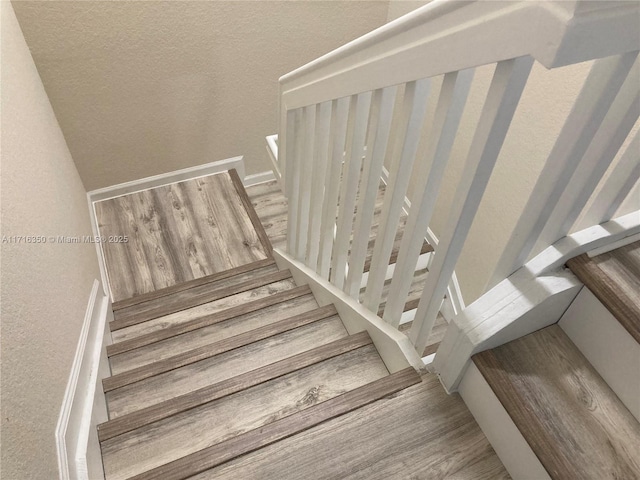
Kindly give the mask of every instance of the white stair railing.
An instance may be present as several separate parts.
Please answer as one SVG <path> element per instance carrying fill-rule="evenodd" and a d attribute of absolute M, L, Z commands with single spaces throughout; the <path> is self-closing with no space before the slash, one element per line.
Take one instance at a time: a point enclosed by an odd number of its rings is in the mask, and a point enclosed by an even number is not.
<path fill-rule="evenodd" d="M 576 2 L 460 2 L 438 0 L 355 41 L 281 78 L 279 165 L 289 202 L 288 253 L 358 300 L 382 167 L 391 165 L 363 303 L 371 312 L 377 312 L 400 217 L 412 175 L 416 188 L 403 235 L 383 319 L 398 327 L 422 244 L 429 227 L 476 67 L 495 64 L 495 68 L 446 226 L 442 229 L 409 337 L 420 353 L 424 348 L 520 100 L 534 61 L 552 69 L 594 59 L 593 67 L 557 139 L 539 179 L 497 267 L 492 282 L 499 282 L 521 267 L 536 252 L 570 233 L 628 136 L 640 113 L 638 51 L 640 47 L 638 3 Z M 631 190 L 638 176 L 638 138 L 631 143 L 585 216 L 596 224 L 608 220 Z M 432 77 L 444 75 L 432 119 L 426 116 Z"/>

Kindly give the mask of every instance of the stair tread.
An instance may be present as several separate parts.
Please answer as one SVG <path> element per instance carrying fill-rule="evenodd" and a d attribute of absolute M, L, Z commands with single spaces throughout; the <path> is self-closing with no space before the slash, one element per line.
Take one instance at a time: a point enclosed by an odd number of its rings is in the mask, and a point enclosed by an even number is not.
<path fill-rule="evenodd" d="M 173 356 L 114 375 L 104 380 L 103 383 L 105 392 L 139 381 L 143 379 L 212 357 L 231 350 L 239 348 L 269 337 L 283 333 L 310 323 L 336 315 L 337 311 L 333 305 L 329 305 L 272 323 L 254 329 L 213 343 L 206 344 L 194 349 L 184 351 Z"/>
<path fill-rule="evenodd" d="M 607 308 L 636 341 L 640 344 L 640 241 L 639 241 L 591 258 L 586 253 L 568 261 L 567 265 L 573 272 L 594 294 Z"/>
<path fill-rule="evenodd" d="M 225 462 L 273 443 L 326 421 L 354 410 L 419 382 L 420 378 L 412 367 L 390 375 L 388 375 L 357 388 L 271 422 L 261 428 L 253 429 L 222 442 L 202 449 L 171 462 L 133 477 L 138 480 L 155 478 L 172 479 L 184 479 L 221 464 Z"/>
<path fill-rule="evenodd" d="M 421 383 L 407 388 L 393 395 L 320 424 L 310 429 L 196 475 L 191 480 L 232 480 L 243 479 L 278 480 L 296 480 L 308 478 L 313 471 L 313 479 L 365 479 L 370 480 L 411 479 L 500 480 L 511 479 L 460 397 L 446 394 L 435 375 L 425 375 Z"/>
<path fill-rule="evenodd" d="M 338 316 L 333 316 L 246 345 L 136 382 L 107 392 L 106 397 L 111 419 L 131 412 L 233 377 L 348 336 L 347 332 Z"/>
<path fill-rule="evenodd" d="M 220 322 L 276 304 L 311 293 L 308 286 L 295 287 L 293 280 L 285 280 L 233 296 L 179 312 L 114 332 L 113 337 L 115 343 L 107 347 L 107 354 L 111 356 L 178 335 Z"/>
<path fill-rule="evenodd" d="M 175 336 L 116 355 L 110 356 L 111 371 L 112 375 L 153 363 L 189 350 L 229 338 L 252 330 L 256 328 L 277 322 L 296 315 L 316 309 L 318 305 L 311 293 L 284 302 L 275 304 L 256 311 L 241 315 Z"/>
<path fill-rule="evenodd" d="M 163 465 L 224 441 L 251 430 L 259 429 L 276 421 L 380 379 L 389 374 L 373 345 L 368 345 L 309 366 L 277 378 L 183 412 L 101 443 L 107 479 L 129 477 Z M 203 432 L 199 436 L 193 432 Z"/>
<path fill-rule="evenodd" d="M 536 455 L 552 478 L 637 478 L 640 474 L 640 425 L 559 326 L 556 324 L 493 349 L 474 355 L 473 360 Z"/>
<path fill-rule="evenodd" d="M 115 312 L 114 317 L 109 326 L 112 332 L 121 329 L 174 313 L 240 293 L 254 289 L 273 283 L 291 278 L 289 270 L 279 271 L 273 271 L 271 267 L 264 267 L 268 272 L 238 283 L 217 288 L 209 285 L 200 286 L 149 302 L 133 306 L 129 308 Z M 241 277 L 245 277 L 244 273 Z"/>
<path fill-rule="evenodd" d="M 347 337 L 282 360 L 200 389 L 195 391 L 108 421 L 98 426 L 98 435 L 101 442 L 122 434 L 163 419 L 175 414 L 281 376 L 360 347 L 370 344 L 371 339 L 366 331 Z"/>
<path fill-rule="evenodd" d="M 260 268 L 276 265 L 274 258 L 268 258 L 226 270 L 202 277 L 187 281 L 146 293 L 137 295 L 133 297 L 119 301 L 113 302 L 112 307 L 113 311 L 116 312 L 136 305 L 154 300 L 186 290 L 204 285 L 221 284 L 225 280 L 230 280 L 235 277 L 244 273 L 254 271 Z"/>

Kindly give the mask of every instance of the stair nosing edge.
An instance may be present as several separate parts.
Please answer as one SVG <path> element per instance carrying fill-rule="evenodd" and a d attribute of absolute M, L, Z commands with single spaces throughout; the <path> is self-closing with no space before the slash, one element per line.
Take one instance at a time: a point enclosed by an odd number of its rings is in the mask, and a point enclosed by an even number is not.
<path fill-rule="evenodd" d="M 156 362 L 132 369 L 107 378 L 103 380 L 104 393 L 106 393 L 143 380 L 219 355 L 290 331 L 300 327 L 338 315 L 334 305 L 329 304 L 282 320 L 256 329 L 233 336 L 223 340 L 199 347 Z M 146 372 L 125 383 L 110 381 L 111 379 L 132 376 L 134 372 Z M 239 341 L 238 339 L 244 340 L 245 336 L 251 339 L 251 335 L 260 330 L 271 332 L 261 337 L 253 338 L 249 341 Z M 230 344 L 233 346 L 226 348 L 219 347 L 216 351 L 216 345 Z M 188 359 L 189 355 L 193 356 L 190 360 L 178 361 L 179 356 Z M 199 357 L 195 352 L 206 352 L 208 349 L 209 353 Z M 168 365 L 164 370 L 157 367 L 164 364 Z M 118 386 L 110 386 L 114 382 Z M 234 340 L 239 343 L 233 344 Z M 152 369 L 155 365 L 156 370 Z"/>
<path fill-rule="evenodd" d="M 219 382 L 159 403 L 128 414 L 123 415 L 98 425 L 98 435 L 100 443 L 186 411 L 281 377 L 302 369 L 357 349 L 372 345 L 372 341 L 367 331 L 363 331 L 318 347 L 306 351 Z M 170 404 L 181 398 L 188 405 L 177 408 L 171 408 Z M 189 404 L 190 398 L 194 398 L 210 391 L 210 395 Z M 242 385 L 242 378 L 257 377 L 258 379 Z M 144 420 L 139 420 L 140 416 L 151 411 L 153 416 Z M 291 364 L 288 369 L 278 369 L 283 366 Z M 153 410 L 162 410 L 153 415 Z M 233 389 L 233 383 L 240 385 Z M 214 393 L 215 389 L 224 393 Z M 270 372 L 275 369 L 275 373 Z"/>

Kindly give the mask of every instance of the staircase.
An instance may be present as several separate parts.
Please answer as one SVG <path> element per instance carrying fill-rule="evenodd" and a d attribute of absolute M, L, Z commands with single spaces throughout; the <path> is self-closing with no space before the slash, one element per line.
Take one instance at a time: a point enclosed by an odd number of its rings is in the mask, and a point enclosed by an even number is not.
<path fill-rule="evenodd" d="M 448 397 L 439 386 L 436 376 L 421 377 L 414 368 L 388 368 L 366 330 L 348 332 L 334 304 L 317 301 L 308 285 L 297 284 L 289 270 L 279 268 L 267 244 L 267 258 L 116 301 L 109 327 L 113 341 L 106 349 L 112 375 L 102 380 L 109 418 L 97 428 L 106 480 L 118 479 L 247 478 L 302 478 L 318 471 L 321 478 L 346 478 L 351 475 L 372 478 L 404 478 L 401 467 L 407 453 L 421 458 L 410 469 L 417 478 L 454 475 L 458 478 L 509 478 L 459 397 Z M 144 195 L 154 199 L 153 210 L 164 212 L 162 204 L 174 197 L 161 189 Z M 195 180 L 172 186 L 173 191 L 188 190 L 195 184 L 223 183 L 224 178 L 216 180 Z M 230 201 L 224 192 L 207 191 L 213 205 Z M 121 266 L 114 252 L 109 258 L 113 283 Z M 142 229 L 133 224 L 128 232 L 142 242 Z M 451 450 L 446 465 L 441 465 L 440 448 Z M 258 217 L 250 202 L 244 202 L 248 217 Z M 118 199 L 118 203 L 136 203 L 136 194 Z M 434 424 L 446 436 L 427 436 Z M 239 244 L 226 247 L 231 258 Z M 162 212 L 152 221 L 164 224 Z M 186 209 L 199 210 L 195 201 Z M 186 215 L 183 205 L 172 205 Z M 271 459 L 280 456 L 276 469 Z M 105 219 L 102 229 L 110 228 Z"/>
<path fill-rule="evenodd" d="M 522 477 L 562 479 L 631 479 L 640 477 L 640 382 L 637 372 L 640 361 L 640 296 L 640 241 L 591 257 L 584 254 L 569 261 L 568 266 L 586 285 L 559 322 L 500 346 L 474 355 L 473 362 L 532 451 L 542 468 L 532 467 Z M 461 392 L 468 387 L 469 380 L 462 379 Z M 500 435 L 507 439 L 510 434 L 503 430 Z"/>

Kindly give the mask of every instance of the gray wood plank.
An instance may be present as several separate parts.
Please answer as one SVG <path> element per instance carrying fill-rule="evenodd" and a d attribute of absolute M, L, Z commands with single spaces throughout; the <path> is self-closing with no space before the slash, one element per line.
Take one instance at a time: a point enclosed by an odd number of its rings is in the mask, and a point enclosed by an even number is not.
<path fill-rule="evenodd" d="M 635 340 L 640 344 L 640 277 L 638 273 L 640 269 L 640 241 L 590 259 L 586 253 L 570 260 L 566 264 L 572 271 L 594 294 L 617 319 Z"/>
<path fill-rule="evenodd" d="M 128 235 L 128 243 L 102 243 L 102 249 L 115 302 L 266 258 L 270 255 L 262 244 L 244 204 L 229 174 L 222 173 L 101 201 L 94 203 L 99 226 L 99 233 L 104 236 Z"/>
<path fill-rule="evenodd" d="M 195 476 L 192 480 L 295 480 L 312 477 L 316 480 L 355 479 L 372 480 L 407 479 L 442 480 L 446 479 L 465 480 L 497 480 L 510 478 L 489 443 L 459 396 L 446 394 L 435 375 L 426 375 L 421 383 L 288 438 Z"/>
<path fill-rule="evenodd" d="M 236 393 L 208 403 L 121 435 L 101 443 L 107 480 L 124 479 L 181 458 L 251 430 L 259 429 L 276 421 L 385 377 L 388 373 L 375 348 L 370 345 L 343 354 Z M 192 432 L 203 432 L 199 436 Z"/>
<path fill-rule="evenodd" d="M 284 359 L 349 336 L 337 316 L 309 324 L 295 329 L 206 359 L 108 392 L 106 397 L 111 419 L 122 415 L 193 391 Z"/>
<path fill-rule="evenodd" d="M 157 341 L 179 333 L 192 330 L 238 315 L 250 312 L 269 305 L 287 300 L 308 293 L 308 288 L 298 288 L 292 279 L 288 279 L 217 300 L 154 319 L 112 332 L 112 336 L 115 343 L 107 347 L 108 356 Z"/>
<path fill-rule="evenodd" d="M 195 391 L 125 415 L 98 425 L 98 437 L 101 442 L 117 436 L 188 410 L 200 405 L 279 377 L 371 343 L 371 339 L 366 331 L 359 333 L 263 367 L 259 368 L 218 383 L 200 389 Z"/>
<path fill-rule="evenodd" d="M 104 391 L 107 392 L 159 374 L 167 372 L 220 354 L 288 331 L 308 324 L 323 319 L 336 315 L 337 311 L 333 305 L 328 305 L 295 316 L 242 333 L 226 339 L 177 354 L 169 357 L 104 379 L 103 383 Z"/>
<path fill-rule="evenodd" d="M 414 384 L 421 379 L 413 369 L 407 369 L 362 386 L 346 393 L 275 421 L 260 429 L 255 429 L 237 436 L 219 444 L 211 446 L 167 464 L 133 477 L 137 480 L 160 478 L 167 480 L 184 479 L 216 466 L 224 462 L 271 444 L 333 418 L 347 413 Z"/>
<path fill-rule="evenodd" d="M 494 349 L 475 355 L 473 360 L 550 476 L 555 479 L 569 479 L 640 478 L 640 425 L 558 325 L 553 325 Z"/>
<path fill-rule="evenodd" d="M 259 288 L 266 285 L 291 278 L 291 273 L 287 270 L 282 271 L 275 271 L 232 285 L 219 288 L 212 288 L 207 285 L 179 292 L 166 298 L 161 299 L 133 306 L 128 309 L 116 312 L 109 326 L 111 331 L 114 331 L 184 310 L 243 292 Z"/>
<path fill-rule="evenodd" d="M 275 265 L 275 261 L 271 258 L 267 258 L 253 263 L 239 266 L 235 268 L 198 278 L 158 290 L 119 301 L 112 304 L 112 308 L 114 312 L 120 310 L 142 303 L 153 300 L 185 290 L 207 284 L 218 284 L 224 280 L 251 271 L 270 266 Z"/>
<path fill-rule="evenodd" d="M 112 375 L 143 366 L 189 350 L 247 332 L 259 327 L 277 322 L 301 313 L 311 311 L 319 306 L 312 295 L 308 294 L 288 301 L 269 306 L 254 312 L 239 316 L 172 337 L 113 356 L 109 357 Z"/>

